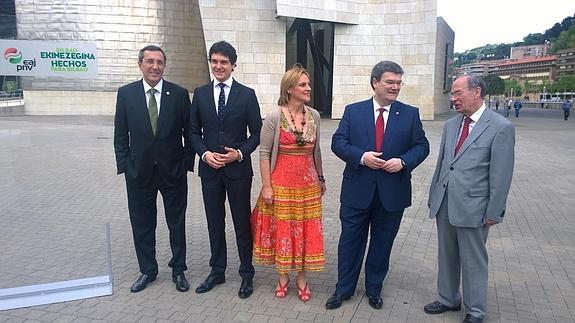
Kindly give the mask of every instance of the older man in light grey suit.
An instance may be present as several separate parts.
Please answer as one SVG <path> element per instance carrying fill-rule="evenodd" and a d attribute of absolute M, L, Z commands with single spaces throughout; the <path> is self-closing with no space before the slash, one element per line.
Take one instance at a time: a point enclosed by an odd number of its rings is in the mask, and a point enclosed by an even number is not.
<path fill-rule="evenodd" d="M 454 81 L 451 91 L 451 99 L 456 110 L 460 114 L 450 119 L 445 123 L 436 167 L 430 188 L 428 204 L 431 218 L 436 218 L 438 235 L 438 260 L 439 270 L 437 283 L 439 299 L 423 307 L 426 313 L 435 314 L 460 310 L 462 299 L 459 288 L 461 278 L 466 315 L 463 322 L 482 322 L 487 310 L 488 258 L 485 244 L 490 226 L 501 222 L 504 216 L 507 196 L 510 188 L 514 165 L 514 151 L 515 135 L 513 125 L 505 118 L 484 106 L 485 84 L 482 78 L 477 76 L 463 75 Z"/>

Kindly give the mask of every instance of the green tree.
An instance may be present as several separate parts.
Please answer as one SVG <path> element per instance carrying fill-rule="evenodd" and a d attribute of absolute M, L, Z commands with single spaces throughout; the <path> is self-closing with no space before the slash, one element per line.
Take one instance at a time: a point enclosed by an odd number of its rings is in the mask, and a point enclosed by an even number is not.
<path fill-rule="evenodd" d="M 492 74 L 485 77 L 484 80 L 486 84 L 486 94 L 490 96 L 493 95 L 500 95 L 505 93 L 505 84 L 504 80 L 499 77 L 499 76 Z"/>
<path fill-rule="evenodd" d="M 526 45 L 533 45 L 540 44 L 544 43 L 544 37 L 542 33 L 537 33 L 531 34 L 532 33 L 529 34 L 523 38 L 523 44 Z M 558 24 L 555 25 L 559 26 Z"/>
<path fill-rule="evenodd" d="M 486 84 L 486 93 L 488 96 L 488 100 L 490 106 L 491 100 L 491 96 L 493 95 L 497 95 L 504 94 L 505 90 L 505 84 L 503 80 L 499 76 L 492 74 L 491 75 L 487 75 L 484 79 L 484 80 Z"/>
<path fill-rule="evenodd" d="M 561 93 L 564 92 L 575 92 L 575 75 L 571 75 L 569 76 L 561 77 L 550 86 L 550 91 Z"/>
<path fill-rule="evenodd" d="M 523 91 L 522 87 L 518 81 L 513 79 L 506 79 L 508 80 L 504 80 L 505 86 L 505 94 L 510 97 L 512 96 L 515 97 L 519 97 L 522 95 Z"/>
<path fill-rule="evenodd" d="M 552 47 L 553 51 L 555 51 L 570 48 L 574 48 L 575 46 L 575 25 L 572 25 L 570 28 L 560 33 L 559 37 L 554 41 Z"/>

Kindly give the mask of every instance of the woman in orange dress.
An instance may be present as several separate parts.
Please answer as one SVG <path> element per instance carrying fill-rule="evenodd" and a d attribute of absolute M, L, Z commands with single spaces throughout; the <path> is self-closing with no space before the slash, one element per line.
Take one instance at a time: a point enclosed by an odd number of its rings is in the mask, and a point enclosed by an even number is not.
<path fill-rule="evenodd" d="M 325 192 L 319 137 L 320 116 L 316 110 L 305 105 L 310 99 L 311 90 L 308 72 L 298 63 L 283 75 L 277 109 L 267 114 L 260 135 L 260 166 L 262 186 L 259 198 L 252 214 L 252 227 L 254 243 L 254 258 L 257 263 L 267 265 L 275 265 L 279 275 L 275 296 L 282 299 L 288 294 L 289 274 L 292 270 L 297 272 L 296 286 L 298 291 L 298 297 L 305 302 L 311 299 L 311 294 L 306 277 L 306 271 L 323 271 L 325 263 L 323 242 L 321 198 Z"/>

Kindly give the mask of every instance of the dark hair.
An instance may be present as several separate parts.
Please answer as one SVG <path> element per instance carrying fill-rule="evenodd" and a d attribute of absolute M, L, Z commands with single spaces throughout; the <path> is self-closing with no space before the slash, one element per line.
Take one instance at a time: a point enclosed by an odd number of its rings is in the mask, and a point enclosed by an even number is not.
<path fill-rule="evenodd" d="M 484 80 L 483 77 L 469 74 L 465 74 L 459 77 L 467 77 L 467 85 L 469 90 L 472 90 L 476 88 L 480 88 L 480 96 L 483 100 L 486 94 L 486 85 Z"/>
<path fill-rule="evenodd" d="M 159 51 L 162 53 L 164 60 L 164 64 L 167 60 L 166 56 L 164 52 L 160 47 L 153 45 L 147 45 L 139 51 L 138 56 L 138 62 L 140 62 L 141 63 L 144 57 L 144 52 L 147 51 Z"/>
<path fill-rule="evenodd" d="M 231 61 L 229 62 L 233 65 L 236 64 L 237 58 L 237 54 L 235 49 L 231 44 L 224 40 L 223 40 L 213 44 L 210 48 L 209 52 L 208 59 L 211 59 L 211 57 L 214 53 L 218 53 L 226 57 Z"/>
<path fill-rule="evenodd" d="M 400 74 L 403 75 L 404 73 L 403 68 L 402 70 L 401 66 L 394 62 L 390 61 L 381 61 L 374 66 L 371 73 L 370 80 L 370 84 L 373 90 L 373 81 L 379 81 L 384 73 L 389 72 L 396 74 Z"/>

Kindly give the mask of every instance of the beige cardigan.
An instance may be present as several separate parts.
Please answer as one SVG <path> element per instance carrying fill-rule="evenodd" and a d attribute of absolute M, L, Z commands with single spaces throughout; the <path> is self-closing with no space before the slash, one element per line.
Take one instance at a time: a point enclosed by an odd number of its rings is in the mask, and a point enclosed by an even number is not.
<path fill-rule="evenodd" d="M 279 141 L 280 127 L 279 117 L 281 112 L 281 107 L 268 113 L 265 118 L 260 134 L 260 161 L 265 160 L 270 161 L 270 174 L 273 172 L 277 158 Z M 307 113 L 311 113 L 316 125 L 316 139 L 314 149 L 314 160 L 315 166 L 318 176 L 323 176 L 321 153 L 319 141 L 320 139 L 320 116 L 318 111 L 308 106 L 304 106 Z"/>

